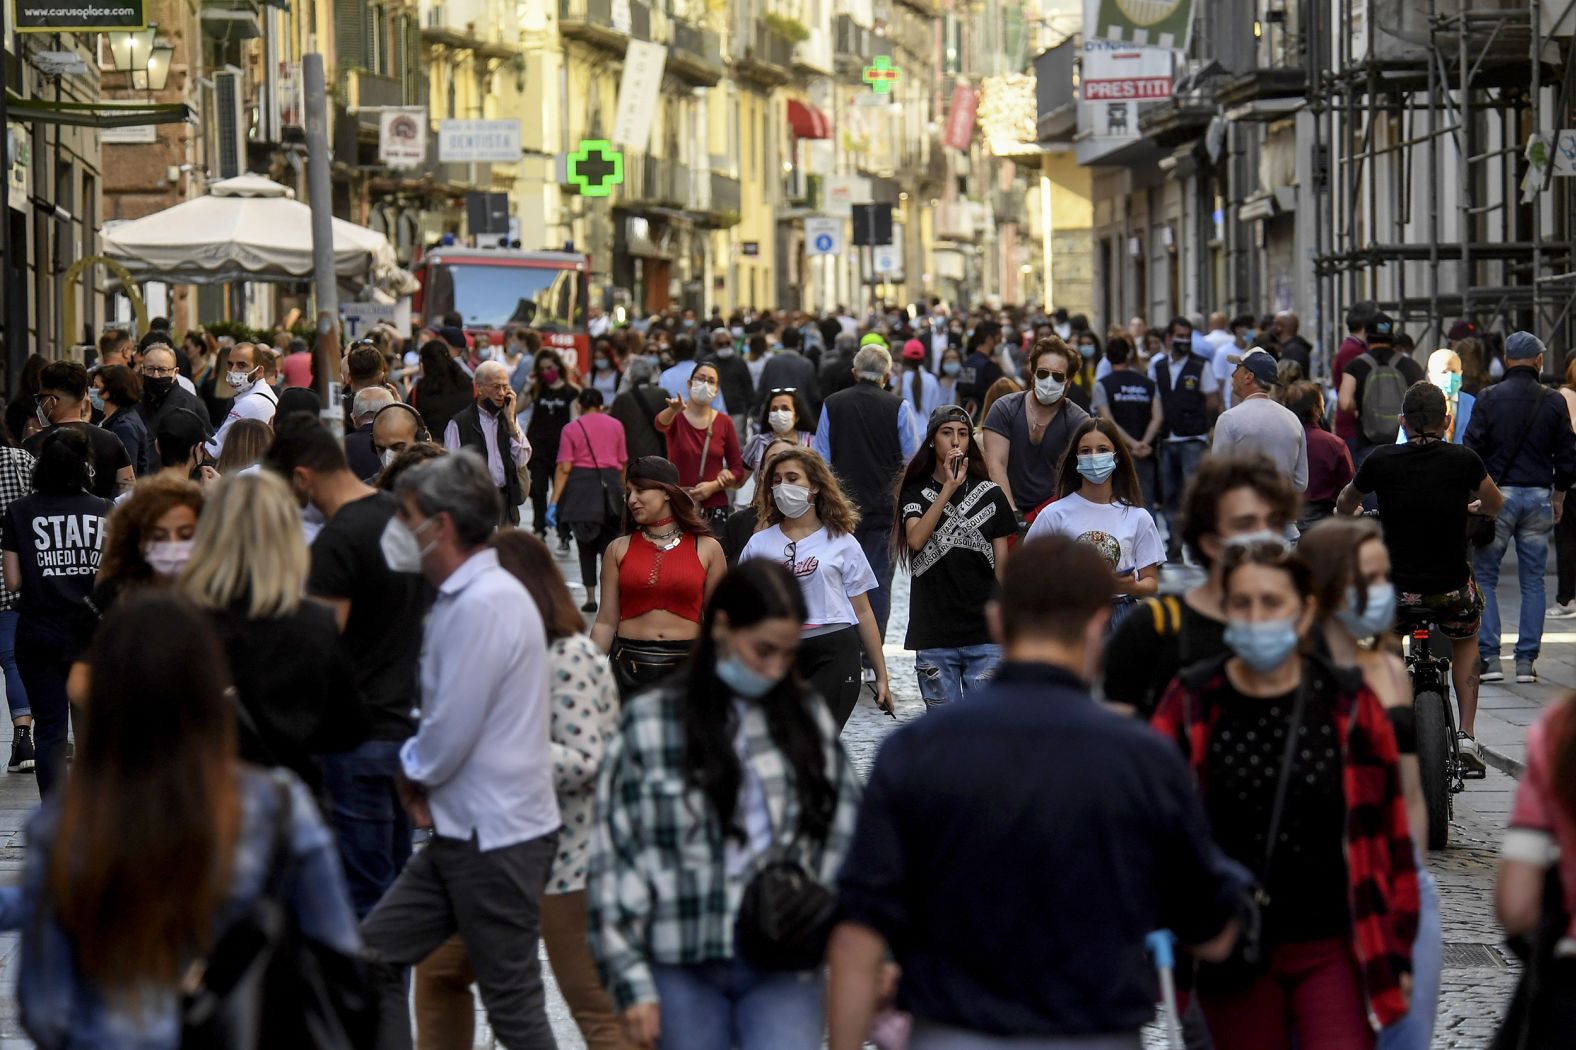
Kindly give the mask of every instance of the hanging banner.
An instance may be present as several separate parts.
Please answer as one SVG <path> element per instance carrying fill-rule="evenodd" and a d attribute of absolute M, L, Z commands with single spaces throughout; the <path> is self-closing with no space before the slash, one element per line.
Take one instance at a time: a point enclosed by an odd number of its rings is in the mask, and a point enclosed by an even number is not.
<path fill-rule="evenodd" d="M 1134 45 L 1186 50 L 1189 42 L 1195 0 L 1098 0 L 1098 11 L 1094 35 L 1097 39 L 1123 42 Z"/>
<path fill-rule="evenodd" d="M 631 39 L 628 44 L 620 85 L 616 111 L 610 140 L 613 144 L 641 153 L 647 150 L 657 102 L 660 95 L 667 50 L 664 45 Z"/>
<path fill-rule="evenodd" d="M 401 169 L 418 168 L 426 162 L 427 130 L 426 110 L 420 107 L 413 108 L 384 110 L 379 115 L 379 158 L 381 163 L 392 168 Z"/>
<path fill-rule="evenodd" d="M 1169 100 L 1173 92 L 1173 51 L 1156 47 L 1130 48 L 1115 50 L 1107 46 L 1097 49 L 1086 49 L 1080 86 L 1083 102 L 1112 102 Z"/>
<path fill-rule="evenodd" d="M 979 101 L 978 90 L 960 80 L 954 88 L 942 141 L 944 145 L 962 151 L 967 151 L 972 139 Z"/>
<path fill-rule="evenodd" d="M 145 0 L 14 0 L 14 27 L 17 32 L 75 32 L 141 30 L 147 27 Z"/>

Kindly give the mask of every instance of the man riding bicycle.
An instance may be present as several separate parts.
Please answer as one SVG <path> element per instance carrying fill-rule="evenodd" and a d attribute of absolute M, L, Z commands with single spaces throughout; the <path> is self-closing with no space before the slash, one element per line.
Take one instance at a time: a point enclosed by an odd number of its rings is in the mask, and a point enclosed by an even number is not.
<path fill-rule="evenodd" d="M 1446 404 L 1442 391 L 1427 380 L 1410 386 L 1404 395 L 1402 419 L 1408 442 L 1374 449 L 1339 496 L 1337 511 L 1348 514 L 1361 513 L 1364 494 L 1376 493 L 1384 538 L 1392 560 L 1392 574 L 1399 600 L 1398 633 L 1422 617 L 1432 622 L 1450 643 L 1452 679 L 1460 710 L 1458 749 L 1462 763 L 1479 774 L 1484 768 L 1474 737 L 1478 687 L 1477 637 L 1484 601 L 1471 572 L 1466 528 L 1469 513 L 1496 515 L 1504 500 L 1477 454 L 1464 446 L 1445 442 Z"/>

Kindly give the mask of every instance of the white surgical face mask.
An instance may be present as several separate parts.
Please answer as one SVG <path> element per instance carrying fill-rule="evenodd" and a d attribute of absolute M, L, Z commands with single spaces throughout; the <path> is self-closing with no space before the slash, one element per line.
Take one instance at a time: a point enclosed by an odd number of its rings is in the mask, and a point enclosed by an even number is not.
<path fill-rule="evenodd" d="M 780 434 L 789 432 L 794 428 L 795 414 L 790 410 L 774 410 L 769 413 L 769 422 L 773 431 Z"/>
<path fill-rule="evenodd" d="M 1061 399 L 1065 390 L 1065 384 L 1050 377 L 1040 379 L 1036 378 L 1034 391 L 1037 399 L 1043 404 L 1048 406 L 1055 403 Z"/>
<path fill-rule="evenodd" d="M 172 577 L 178 574 L 190 560 L 195 540 L 151 541 L 143 551 L 145 561 L 161 577 Z"/>
<path fill-rule="evenodd" d="M 417 532 L 426 527 L 426 521 L 414 532 L 396 516 L 390 519 L 381 537 L 380 544 L 386 563 L 392 572 L 420 573 L 422 569 L 422 558 L 431 550 L 432 545 L 422 546 Z"/>
<path fill-rule="evenodd" d="M 716 391 L 710 384 L 703 382 L 695 382 L 690 385 L 690 400 L 703 405 L 709 405 L 716 395 Z"/>
<path fill-rule="evenodd" d="M 381 456 L 381 462 L 384 468 L 391 466 L 400 453 L 393 448 L 384 450 Z"/>
<path fill-rule="evenodd" d="M 812 502 L 809 487 L 784 482 L 773 487 L 772 494 L 777 507 L 787 519 L 796 519 L 802 516 L 811 508 Z"/>

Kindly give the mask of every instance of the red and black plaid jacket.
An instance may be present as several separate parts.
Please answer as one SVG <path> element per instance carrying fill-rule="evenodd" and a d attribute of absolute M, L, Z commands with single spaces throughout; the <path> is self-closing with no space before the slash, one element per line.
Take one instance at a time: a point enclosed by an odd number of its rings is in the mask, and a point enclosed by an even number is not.
<path fill-rule="evenodd" d="M 1346 817 L 1345 839 L 1353 947 L 1360 966 L 1371 1020 L 1380 1027 L 1396 1022 L 1408 1011 L 1408 997 L 1402 986 L 1402 976 L 1411 973 L 1411 952 L 1418 926 L 1419 894 L 1414 850 L 1401 791 L 1397 743 L 1379 700 L 1367 686 L 1316 658 L 1310 658 L 1304 671 L 1334 685 L 1331 707 L 1342 753 Z M 1208 782 L 1208 745 L 1220 710 L 1214 699 L 1226 686 L 1223 658 L 1190 668 L 1172 682 L 1152 719 L 1152 726 L 1179 744 L 1206 794 Z"/>

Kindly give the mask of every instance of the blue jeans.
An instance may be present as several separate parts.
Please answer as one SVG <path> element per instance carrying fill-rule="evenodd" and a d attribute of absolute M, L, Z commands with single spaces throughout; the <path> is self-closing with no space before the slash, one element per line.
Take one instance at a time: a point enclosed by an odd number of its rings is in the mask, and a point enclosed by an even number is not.
<path fill-rule="evenodd" d="M 687 965 L 654 965 L 652 971 L 660 1002 L 661 1022 L 660 1050 L 820 1050 L 825 1027 L 823 974 L 818 970 L 777 973 L 759 971 L 738 958 Z"/>
<path fill-rule="evenodd" d="M 928 709 L 963 700 L 983 687 L 994 672 L 1001 659 L 1000 647 L 994 644 L 981 644 L 963 647 L 922 649 L 916 652 L 915 661 L 920 693 Z"/>
<path fill-rule="evenodd" d="M 880 636 L 884 644 L 890 612 L 891 591 L 894 572 L 891 550 L 891 531 L 889 522 L 887 527 L 857 530 L 855 536 L 878 582 L 878 588 L 866 593 L 876 620 Z"/>
<path fill-rule="evenodd" d="M 3 668 L 6 700 L 12 720 L 32 716 L 26 690 L 17 667 L 15 638 L 19 614 L 18 610 L 0 610 L 0 668 Z"/>
<path fill-rule="evenodd" d="M 1435 1025 L 1442 978 L 1442 933 L 1438 889 L 1434 878 L 1418 859 L 1418 873 L 1420 904 L 1419 927 L 1413 946 L 1413 987 L 1409 1011 L 1401 1020 L 1382 1030 L 1378 1036 L 1377 1050 L 1429 1050 Z"/>
<path fill-rule="evenodd" d="M 1554 522 L 1550 489 L 1537 487 L 1507 486 L 1502 488 L 1505 503 L 1496 520 L 1494 542 L 1473 554 L 1473 572 L 1484 597 L 1485 606 L 1478 638 L 1481 657 L 1500 658 L 1501 624 L 1496 592 L 1501 562 L 1511 541 L 1515 540 L 1521 601 L 1518 637 L 1514 651 L 1516 660 L 1535 659 L 1539 656 L 1545 616 L 1545 572 Z"/>
<path fill-rule="evenodd" d="M 1187 481 L 1197 470 L 1208 451 L 1207 439 L 1201 437 L 1187 440 L 1165 440 L 1160 443 L 1160 465 L 1166 517 L 1169 533 L 1169 542 L 1174 546 L 1181 546 L 1180 500 Z"/>
<path fill-rule="evenodd" d="M 323 759 L 324 789 L 328 799 L 328 820 L 334 831 L 354 909 L 358 918 L 365 918 L 400 874 L 411 854 L 411 825 L 397 794 L 395 775 L 398 770 L 400 741 L 368 740 L 351 751 L 327 756 Z"/>

